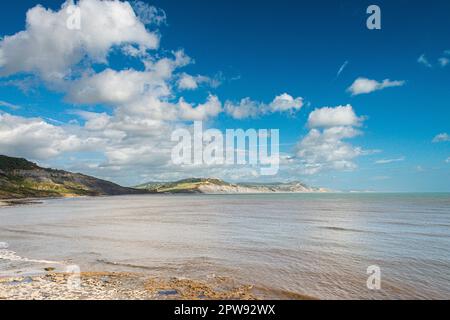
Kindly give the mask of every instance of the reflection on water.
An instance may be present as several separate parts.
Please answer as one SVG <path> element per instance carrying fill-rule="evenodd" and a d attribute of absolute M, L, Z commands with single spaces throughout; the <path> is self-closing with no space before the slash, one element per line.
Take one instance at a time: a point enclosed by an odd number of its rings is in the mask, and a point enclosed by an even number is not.
<path fill-rule="evenodd" d="M 51 200 L 31 206 L 0 209 L 0 242 L 9 246 L 0 250 L 0 274 L 23 271 L 34 261 L 62 261 L 79 264 L 83 270 L 136 271 L 158 276 L 179 276 L 204 279 L 214 275 L 229 276 L 245 283 L 251 283 L 268 292 L 286 291 L 296 294 L 327 298 L 450 298 L 450 194 L 276 194 L 270 195 L 242 195 L 136 196 Z M 367 268 L 371 265 L 380 265 L 382 276 L 381 290 L 373 291 L 366 288 Z M 27 258 L 11 260 L 10 256 Z"/>

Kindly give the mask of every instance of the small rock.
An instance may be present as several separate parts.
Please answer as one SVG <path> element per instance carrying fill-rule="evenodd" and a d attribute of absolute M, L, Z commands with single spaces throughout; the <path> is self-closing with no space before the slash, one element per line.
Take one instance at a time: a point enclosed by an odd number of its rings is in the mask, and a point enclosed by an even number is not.
<path fill-rule="evenodd" d="M 22 281 L 22 283 L 32 283 L 33 281 L 34 280 L 30 277 L 25 277 Z"/>
<path fill-rule="evenodd" d="M 162 295 L 177 295 L 178 293 L 178 291 L 176 290 L 162 290 L 157 292 L 159 293 L 157 294 Z"/>
<path fill-rule="evenodd" d="M 8 285 L 18 285 L 22 282 L 18 280 L 13 280 L 9 282 L 8 281 Z"/>

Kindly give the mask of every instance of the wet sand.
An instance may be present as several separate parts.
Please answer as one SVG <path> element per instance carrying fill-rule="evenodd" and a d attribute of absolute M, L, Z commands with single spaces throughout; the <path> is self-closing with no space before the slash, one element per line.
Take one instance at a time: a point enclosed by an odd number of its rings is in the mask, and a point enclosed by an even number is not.
<path fill-rule="evenodd" d="M 260 300 L 273 299 L 296 300 L 314 300 L 315 298 L 286 291 L 279 290 L 275 291 L 265 288 L 239 284 L 232 279 L 225 277 L 215 277 L 206 281 L 188 279 L 184 278 L 173 278 L 161 279 L 138 273 L 116 272 L 85 272 L 80 275 L 79 286 L 68 286 L 74 281 L 73 274 L 50 272 L 43 275 L 0 278 L 0 300 Z"/>
<path fill-rule="evenodd" d="M 26 205 L 31 205 L 40 203 L 42 202 L 38 200 L 40 199 L 33 199 L 29 198 L 31 199 L 0 199 L 0 208 L 4 207 L 8 207 Z"/>

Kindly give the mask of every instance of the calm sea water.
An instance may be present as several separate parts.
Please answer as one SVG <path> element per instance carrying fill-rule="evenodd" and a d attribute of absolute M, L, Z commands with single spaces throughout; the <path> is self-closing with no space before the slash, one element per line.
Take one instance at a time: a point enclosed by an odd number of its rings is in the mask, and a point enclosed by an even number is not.
<path fill-rule="evenodd" d="M 0 209 L 0 275 L 23 274 L 56 262 L 79 264 L 84 271 L 134 271 L 156 276 L 179 276 L 197 279 L 207 279 L 215 275 L 231 277 L 238 282 L 252 284 L 269 297 L 278 297 L 281 293 L 300 294 L 324 299 L 419 298 L 450 298 L 450 194 L 273 194 L 269 195 L 232 195 L 134 196 L 49 200 L 35 205 Z M 381 268 L 381 290 L 369 290 L 366 285 L 367 267 L 375 264 Z"/>

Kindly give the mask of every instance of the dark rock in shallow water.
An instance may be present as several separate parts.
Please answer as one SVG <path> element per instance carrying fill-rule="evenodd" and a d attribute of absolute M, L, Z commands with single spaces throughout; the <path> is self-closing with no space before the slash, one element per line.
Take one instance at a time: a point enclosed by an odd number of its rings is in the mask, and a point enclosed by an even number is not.
<path fill-rule="evenodd" d="M 14 280 L 9 282 L 8 284 L 13 286 L 17 285 L 24 284 L 32 283 L 33 281 L 34 280 L 30 277 L 28 276 L 20 280 Z"/>
<path fill-rule="evenodd" d="M 157 294 L 162 295 L 177 295 L 178 293 L 178 291 L 176 290 L 162 290 L 157 292 L 159 293 Z"/>
<path fill-rule="evenodd" d="M 34 280 L 30 277 L 25 277 L 22 281 L 22 283 L 32 283 L 33 281 Z"/>

